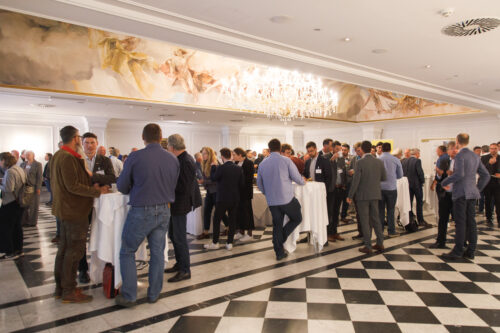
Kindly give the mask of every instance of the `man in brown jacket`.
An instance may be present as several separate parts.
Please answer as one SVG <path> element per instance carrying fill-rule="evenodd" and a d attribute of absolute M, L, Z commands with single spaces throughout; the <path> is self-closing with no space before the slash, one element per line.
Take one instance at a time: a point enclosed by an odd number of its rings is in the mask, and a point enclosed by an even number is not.
<path fill-rule="evenodd" d="M 60 130 L 60 134 L 63 144 L 60 150 L 56 152 L 50 162 L 51 182 L 53 197 L 52 214 L 61 220 L 60 238 L 54 271 L 56 284 L 55 299 L 62 298 L 62 303 L 83 303 L 92 301 L 92 296 L 83 294 L 80 289 L 76 288 L 76 274 L 78 263 L 85 252 L 86 240 L 88 228 L 88 217 L 93 205 L 93 199 L 108 191 L 108 186 L 100 187 L 98 183 L 92 186 L 90 175 L 86 170 L 82 156 L 76 152 L 82 145 L 78 130 L 72 126 L 67 126 Z"/>

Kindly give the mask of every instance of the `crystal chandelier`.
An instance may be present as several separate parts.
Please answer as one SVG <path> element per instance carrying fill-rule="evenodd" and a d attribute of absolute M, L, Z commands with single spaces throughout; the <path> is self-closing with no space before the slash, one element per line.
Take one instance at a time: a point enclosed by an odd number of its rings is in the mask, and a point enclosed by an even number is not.
<path fill-rule="evenodd" d="M 258 69 L 260 68 L 252 68 L 220 81 L 221 87 L 221 97 L 227 98 L 230 106 L 239 109 L 253 110 L 264 113 L 270 118 L 277 118 L 283 121 L 287 121 L 298 118 L 311 117 L 325 118 L 336 111 L 338 98 L 336 93 L 324 86 L 321 78 L 306 74 L 275 68 Z"/>

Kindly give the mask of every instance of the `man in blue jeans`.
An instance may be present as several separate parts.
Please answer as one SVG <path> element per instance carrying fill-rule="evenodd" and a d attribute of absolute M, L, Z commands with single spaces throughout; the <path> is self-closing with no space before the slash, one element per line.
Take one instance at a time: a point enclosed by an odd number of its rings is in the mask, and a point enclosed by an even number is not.
<path fill-rule="evenodd" d="M 272 217 L 273 223 L 273 244 L 276 255 L 278 261 L 288 257 L 283 246 L 289 236 L 302 221 L 301 208 L 300 204 L 294 196 L 294 188 L 292 182 L 293 181 L 300 185 L 305 185 L 304 179 L 291 159 L 280 155 L 281 147 L 281 142 L 277 139 L 272 139 L 268 144 L 270 155 L 259 164 L 257 183 L 260 190 L 266 197 Z M 289 221 L 284 227 L 283 224 L 285 215 L 289 216 Z"/>
<path fill-rule="evenodd" d="M 382 154 L 378 157 L 384 163 L 387 179 L 381 182 L 381 186 L 382 198 L 379 202 L 379 208 L 380 222 L 384 230 L 385 212 L 387 208 L 387 214 L 388 236 L 393 237 L 397 236 L 395 229 L 395 223 L 394 219 L 395 213 L 395 207 L 397 199 L 397 180 L 403 177 L 403 172 L 401 163 L 398 158 L 390 154 L 391 150 L 391 144 L 386 142 L 382 144 Z"/>
<path fill-rule="evenodd" d="M 164 252 L 170 217 L 170 205 L 175 199 L 175 190 L 179 173 L 179 163 L 177 158 L 171 153 L 164 150 L 160 144 L 162 136 L 161 128 L 156 124 L 147 124 L 143 130 L 142 137 L 146 147 L 130 154 L 122 172 L 117 181 L 118 190 L 124 194 L 130 194 L 129 206 L 131 206 L 122 233 L 122 243 L 120 253 L 120 268 L 122 280 L 121 294 L 116 297 L 116 304 L 123 307 L 131 307 L 136 304 L 137 290 L 137 274 L 135 260 L 135 253 L 143 241 L 147 237 L 150 250 L 149 287 L 147 293 L 148 303 L 156 302 L 162 289 L 164 266 Z"/>

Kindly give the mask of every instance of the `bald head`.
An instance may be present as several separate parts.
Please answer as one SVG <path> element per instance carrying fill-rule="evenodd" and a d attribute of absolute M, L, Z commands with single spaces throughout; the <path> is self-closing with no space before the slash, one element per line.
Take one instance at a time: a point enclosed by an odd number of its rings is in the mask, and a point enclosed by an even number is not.
<path fill-rule="evenodd" d="M 104 156 L 106 156 L 106 148 L 103 146 L 99 146 L 97 150 L 97 154 Z"/>

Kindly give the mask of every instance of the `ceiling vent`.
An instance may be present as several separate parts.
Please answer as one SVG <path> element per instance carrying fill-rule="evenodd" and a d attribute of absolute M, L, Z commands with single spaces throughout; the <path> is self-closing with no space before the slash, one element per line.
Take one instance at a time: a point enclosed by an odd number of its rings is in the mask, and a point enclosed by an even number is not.
<path fill-rule="evenodd" d="M 442 33 L 446 35 L 453 36 L 469 36 L 476 35 L 487 32 L 496 28 L 500 25 L 500 19 L 494 18 L 479 18 L 467 20 L 453 24 L 443 28 Z"/>

